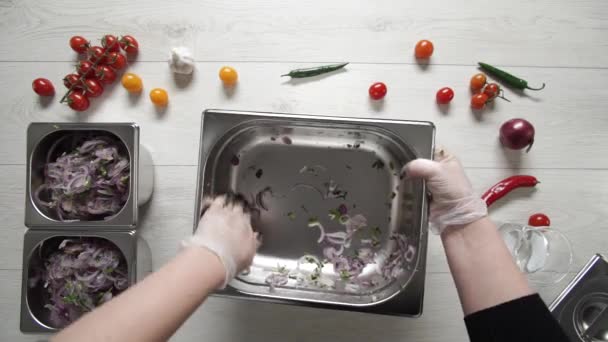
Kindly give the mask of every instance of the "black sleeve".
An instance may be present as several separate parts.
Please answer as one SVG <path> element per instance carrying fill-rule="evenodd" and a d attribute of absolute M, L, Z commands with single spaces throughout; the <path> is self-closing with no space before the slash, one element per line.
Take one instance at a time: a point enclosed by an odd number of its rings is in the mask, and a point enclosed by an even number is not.
<path fill-rule="evenodd" d="M 543 341 L 560 342 L 569 342 L 567 337 L 538 294 L 534 294 L 520 298 L 468 315 L 464 318 L 469 337 L 471 342 L 526 342 L 530 341 L 539 342 Z"/>

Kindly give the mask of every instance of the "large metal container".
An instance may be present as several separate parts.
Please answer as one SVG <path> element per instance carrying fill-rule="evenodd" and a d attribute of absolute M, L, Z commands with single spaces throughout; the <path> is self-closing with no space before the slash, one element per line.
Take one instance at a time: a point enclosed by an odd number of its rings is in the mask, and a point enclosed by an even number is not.
<path fill-rule="evenodd" d="M 281 302 L 401 315 L 419 315 L 422 310 L 427 234 L 427 204 L 423 181 L 403 180 L 399 173 L 403 165 L 418 157 L 431 158 L 434 145 L 434 126 L 428 122 L 358 119 L 265 113 L 208 110 L 203 113 L 202 122 L 199 172 L 195 212 L 195 230 L 201 211 L 201 201 L 204 196 L 232 191 L 243 194 L 259 204 L 261 215 L 254 217 L 254 227 L 262 233 L 264 243 L 255 257 L 249 272 L 239 275 L 220 295 Z M 264 281 L 278 266 L 290 269 L 299 267 L 299 258 L 306 254 L 321 255 L 317 232 L 307 226 L 308 219 L 316 217 L 327 226 L 333 225 L 327 218 L 328 209 L 346 205 L 352 214 L 359 213 L 365 215 L 370 225 L 381 227 L 380 252 L 390 254 L 396 244 L 389 238 L 396 233 L 404 234 L 417 251 L 414 261 L 398 277 L 378 283 L 363 291 L 353 291 L 341 286 L 326 289 L 303 287 L 290 283 L 272 288 Z M 321 272 L 328 275 L 333 272 L 331 265 L 326 265 Z M 331 196 L 337 187 L 341 189 L 337 196 Z M 366 269 L 361 276 L 373 271 Z"/>
<path fill-rule="evenodd" d="M 50 311 L 43 306 L 48 303 L 48 294 L 40 282 L 34 287 L 29 286 L 29 279 L 34 266 L 44 262 L 44 258 L 52 251 L 56 250 L 61 241 L 66 238 L 87 237 L 92 237 L 105 239 L 115 245 L 122 253 L 127 264 L 129 287 L 152 271 L 150 249 L 143 239 L 137 237 L 134 231 L 97 231 L 93 232 L 88 228 L 81 227 L 68 230 L 29 230 L 25 233 L 24 240 L 21 304 L 20 327 L 21 331 L 27 333 L 45 333 L 54 332 L 59 329 L 53 327 L 49 320 Z"/>
<path fill-rule="evenodd" d="M 549 308 L 564 330 L 571 341 L 592 342 L 599 342 L 608 341 L 608 259 L 600 254 L 595 254 L 570 283 L 551 304 Z"/>
<path fill-rule="evenodd" d="M 151 156 L 147 149 L 139 144 L 139 127 L 133 123 L 30 123 L 27 132 L 27 162 L 25 216 L 25 226 L 35 229 L 60 229 L 82 227 L 96 227 L 106 229 L 113 229 L 132 230 L 136 226 L 138 219 L 138 207 L 145 203 L 150 199 L 153 189 L 153 169 Z M 45 208 L 37 205 L 33 198 L 34 193 L 40 184 L 44 182 L 43 170 L 48 158 L 56 158 L 58 152 L 72 134 L 101 132 L 115 136 L 123 145 L 121 149 L 130 159 L 129 198 L 119 213 L 105 220 L 64 222 L 57 219 L 57 215 Z"/>

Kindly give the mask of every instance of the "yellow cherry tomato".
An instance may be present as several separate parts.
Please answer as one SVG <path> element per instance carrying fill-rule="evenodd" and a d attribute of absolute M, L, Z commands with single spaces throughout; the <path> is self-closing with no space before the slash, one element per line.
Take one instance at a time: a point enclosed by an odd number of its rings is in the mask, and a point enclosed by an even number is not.
<path fill-rule="evenodd" d="M 153 103 L 158 106 L 166 106 L 168 103 L 169 98 L 167 93 L 164 89 L 160 88 L 155 88 L 151 90 L 149 95 L 152 102 Z"/>
<path fill-rule="evenodd" d="M 143 88 L 143 83 L 140 77 L 135 74 L 131 73 L 125 73 L 122 77 L 121 82 L 123 86 L 127 91 L 132 92 L 140 92 Z"/>
<path fill-rule="evenodd" d="M 225 66 L 220 69 L 219 73 L 219 77 L 225 85 L 233 85 L 237 82 L 238 78 L 238 74 L 236 70 L 234 68 L 227 66 Z"/>

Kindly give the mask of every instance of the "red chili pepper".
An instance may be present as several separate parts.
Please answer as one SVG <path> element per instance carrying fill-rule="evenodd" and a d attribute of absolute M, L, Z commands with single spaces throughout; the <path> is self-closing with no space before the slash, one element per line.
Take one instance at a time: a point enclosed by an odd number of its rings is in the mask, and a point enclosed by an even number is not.
<path fill-rule="evenodd" d="M 504 179 L 493 186 L 482 195 L 482 199 L 485 201 L 487 206 L 489 207 L 497 200 L 501 198 L 510 192 L 514 189 L 521 187 L 533 187 L 537 184 L 540 183 L 535 177 L 527 175 L 516 175 Z"/>

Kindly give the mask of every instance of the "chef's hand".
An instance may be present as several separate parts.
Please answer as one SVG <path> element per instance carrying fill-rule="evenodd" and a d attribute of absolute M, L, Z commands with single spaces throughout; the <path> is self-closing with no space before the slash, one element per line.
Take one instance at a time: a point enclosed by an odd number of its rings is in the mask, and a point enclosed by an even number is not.
<path fill-rule="evenodd" d="M 404 166 L 403 172 L 407 178 L 422 178 L 426 180 L 426 185 L 432 196 L 430 207 L 430 215 L 431 229 L 435 234 L 440 234 L 447 228 L 451 226 L 464 225 L 475 221 L 487 215 L 487 206 L 481 198 L 474 193 L 470 182 L 466 175 L 460 162 L 457 158 L 442 148 L 436 148 L 435 153 L 435 161 L 424 159 L 417 159 Z"/>
<path fill-rule="evenodd" d="M 251 225 L 251 218 L 248 204 L 241 195 L 229 194 L 203 200 L 202 217 L 193 236 L 181 243 L 185 246 L 196 246 L 206 248 L 217 256 L 225 267 L 226 273 L 223 288 L 240 272 L 250 266 L 258 246 L 258 233 L 254 232 Z"/>

